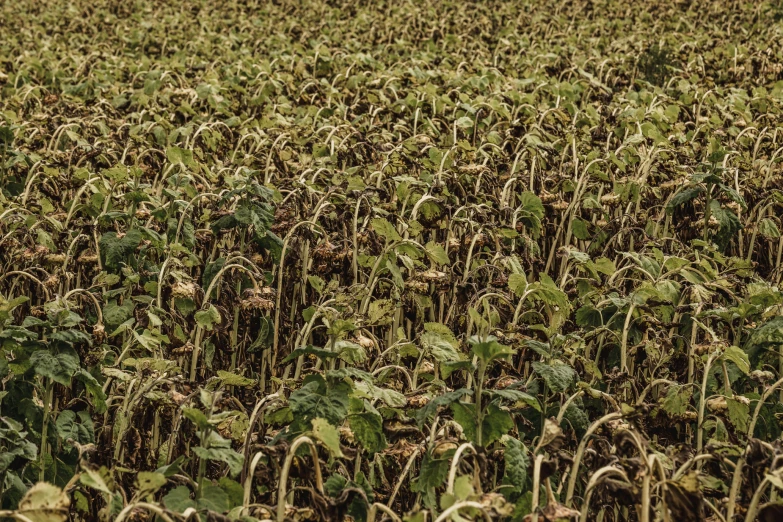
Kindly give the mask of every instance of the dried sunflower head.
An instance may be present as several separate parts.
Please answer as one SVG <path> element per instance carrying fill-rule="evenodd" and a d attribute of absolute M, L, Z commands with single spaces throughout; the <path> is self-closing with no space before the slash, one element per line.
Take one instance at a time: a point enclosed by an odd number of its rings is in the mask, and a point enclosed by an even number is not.
<path fill-rule="evenodd" d="M 244 291 L 241 302 L 241 307 L 246 310 L 254 309 L 255 310 L 262 310 L 266 311 L 274 309 L 275 305 L 274 301 L 268 298 L 274 295 L 274 290 L 268 287 L 262 287 L 260 288 L 249 288 Z"/>
<path fill-rule="evenodd" d="M 195 298 L 197 290 L 197 286 L 194 282 L 190 281 L 179 281 L 171 285 L 171 293 L 173 297 L 180 298 Z"/>

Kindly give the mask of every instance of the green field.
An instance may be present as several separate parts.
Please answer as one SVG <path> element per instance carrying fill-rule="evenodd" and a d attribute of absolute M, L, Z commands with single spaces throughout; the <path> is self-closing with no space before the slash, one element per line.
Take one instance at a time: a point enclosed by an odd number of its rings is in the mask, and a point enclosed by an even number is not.
<path fill-rule="evenodd" d="M 574 0 L 351 2 L 216 0 L 7 0 L 0 3 L 0 519 L 24 522 L 107 521 L 468 521 L 783 521 L 783 290 L 783 6 L 779 2 Z"/>

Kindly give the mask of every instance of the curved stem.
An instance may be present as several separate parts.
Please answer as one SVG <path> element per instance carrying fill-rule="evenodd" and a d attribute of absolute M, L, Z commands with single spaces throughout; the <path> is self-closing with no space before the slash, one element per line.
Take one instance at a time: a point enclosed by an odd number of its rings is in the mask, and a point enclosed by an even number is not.
<path fill-rule="evenodd" d="M 367 518 L 367 522 L 374 522 L 377 511 L 381 511 L 387 515 L 395 522 L 402 522 L 402 519 L 391 509 L 385 505 L 377 502 L 374 502 L 370 507 Z"/>
<path fill-rule="evenodd" d="M 173 522 L 173 518 L 169 517 L 164 509 L 156 505 L 144 502 L 137 502 L 128 505 L 121 511 L 115 520 L 115 522 L 123 522 L 135 509 L 144 509 L 153 512 L 166 522 Z"/>
<path fill-rule="evenodd" d="M 579 445 L 570 472 L 570 474 L 564 506 L 568 507 L 572 500 L 578 473 L 580 463 L 590 437 L 600 426 L 607 422 L 621 418 L 623 414 L 617 413 L 609 413 L 596 421 L 588 428 Z"/>
<path fill-rule="evenodd" d="M 471 501 L 462 501 L 453 505 L 444 511 L 434 522 L 443 522 L 449 519 L 452 514 L 457 512 L 462 509 L 467 508 L 471 508 L 478 509 L 486 522 L 492 522 L 490 515 L 485 510 L 485 506 L 479 502 Z"/>
<path fill-rule="evenodd" d="M 476 451 L 472 443 L 466 442 L 459 446 L 454 455 L 452 461 L 449 472 L 448 479 L 447 488 L 446 492 L 453 495 L 454 488 L 454 484 L 457 470 L 459 462 L 461 455 L 464 451 L 470 449 L 475 455 Z"/>
<path fill-rule="evenodd" d="M 284 522 L 285 518 L 285 514 L 287 482 L 291 466 L 297 450 L 303 444 L 308 444 L 310 448 L 316 477 L 316 487 L 321 494 L 324 494 L 322 475 L 316 445 L 313 440 L 306 436 L 300 436 L 290 445 L 279 480 L 278 496 L 276 518 L 278 522 Z M 246 492 L 252 480 L 253 475 L 252 470 L 247 479 Z"/>

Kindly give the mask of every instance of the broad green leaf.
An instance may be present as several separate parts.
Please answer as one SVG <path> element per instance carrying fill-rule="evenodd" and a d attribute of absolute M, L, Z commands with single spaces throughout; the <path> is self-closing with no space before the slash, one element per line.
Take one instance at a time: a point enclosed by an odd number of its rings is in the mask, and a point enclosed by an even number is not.
<path fill-rule="evenodd" d="M 666 207 L 667 212 L 673 213 L 675 209 L 681 206 L 691 200 L 697 197 L 704 192 L 703 188 L 699 186 L 695 187 L 691 187 L 683 189 L 672 197 Z"/>
<path fill-rule="evenodd" d="M 352 415 L 349 418 L 350 426 L 353 433 L 356 438 L 370 455 L 386 449 L 387 443 L 383 430 L 383 421 L 380 415 L 369 412 Z"/>
<path fill-rule="evenodd" d="M 207 430 L 211 428 L 211 425 L 208 418 L 203 412 L 196 408 L 184 408 L 182 411 L 183 416 L 194 423 L 198 428 L 200 430 Z"/>
<path fill-rule="evenodd" d="M 214 305 L 210 305 L 208 309 L 196 312 L 194 318 L 199 325 L 206 330 L 211 331 L 215 324 L 221 324 L 221 317 L 217 309 Z"/>
<path fill-rule="evenodd" d="M 434 242 L 430 241 L 425 245 L 425 249 L 430 258 L 438 265 L 444 265 L 449 266 L 451 262 L 447 253 L 445 249 L 440 245 Z"/>
<path fill-rule="evenodd" d="M 115 486 L 109 470 L 103 465 L 100 469 L 92 470 L 86 467 L 79 476 L 80 483 L 99 491 L 110 495 L 114 493 Z"/>
<path fill-rule="evenodd" d="M 223 386 L 235 386 L 246 387 L 254 385 L 256 382 L 256 380 L 247 378 L 243 376 L 237 374 L 221 370 L 217 370 L 217 376 Z"/>
<path fill-rule="evenodd" d="M 388 241 L 401 241 L 402 239 L 395 227 L 384 218 L 373 218 L 371 222 L 372 229 L 379 235 Z"/>
<path fill-rule="evenodd" d="M 723 355 L 725 359 L 734 363 L 741 372 L 748 375 L 750 371 L 750 364 L 748 355 L 737 346 L 729 346 L 726 350 Z"/>
<path fill-rule="evenodd" d="M 317 375 L 305 379 L 305 384 L 299 389 L 294 391 L 289 398 L 289 403 L 294 419 L 293 429 L 307 430 L 311 428 L 310 420 L 317 418 L 323 418 L 333 425 L 341 425 L 346 415 L 348 408 L 350 386 L 343 381 L 335 382 L 331 381 L 327 382 L 323 377 Z"/>
<path fill-rule="evenodd" d="M 366 381 L 359 381 L 355 383 L 356 390 L 361 393 L 364 398 L 371 399 L 379 399 L 386 403 L 389 407 L 399 408 L 403 407 L 407 404 L 407 400 L 403 394 L 394 390 L 380 387 Z"/>
<path fill-rule="evenodd" d="M 749 405 L 739 400 L 732 398 L 726 398 L 727 408 L 728 406 L 727 415 L 729 422 L 743 434 L 747 432 L 750 418 Z"/>
<path fill-rule="evenodd" d="M 229 510 L 232 506 L 228 495 L 226 491 L 218 485 L 214 485 L 209 481 L 205 479 L 200 486 L 200 495 L 197 504 L 199 509 L 206 509 L 216 513 L 221 514 Z"/>
<path fill-rule="evenodd" d="M 315 438 L 324 444 L 324 445 L 329 451 L 332 457 L 339 458 L 343 456 L 340 445 L 338 430 L 325 419 L 321 418 L 316 418 L 311 420 L 312 429 L 312 433 Z"/>
<path fill-rule="evenodd" d="M 126 261 L 131 254 L 134 253 L 142 240 L 142 233 L 137 229 L 132 229 L 121 236 L 112 231 L 104 233 L 100 238 L 99 245 L 104 264 L 108 269 L 118 269 L 121 263 Z"/>
<path fill-rule="evenodd" d="M 477 336 L 473 336 L 469 341 L 472 347 L 472 353 L 487 365 L 494 360 L 506 358 L 514 354 L 514 350 L 507 346 L 498 343 L 496 338 L 489 336 L 483 341 Z"/>
<path fill-rule="evenodd" d="M 37 374 L 48 378 L 66 387 L 70 387 L 72 378 L 79 368 L 79 361 L 78 356 L 74 353 L 69 353 L 65 352 L 57 354 L 53 354 L 47 350 L 39 350 L 30 355 L 30 361 L 32 366 Z"/>
<path fill-rule="evenodd" d="M 594 260 L 594 266 L 597 271 L 609 276 L 613 275 L 616 270 L 615 263 L 611 260 L 605 257 L 601 257 Z"/>
<path fill-rule="evenodd" d="M 137 489 L 137 493 L 141 499 L 149 495 L 153 495 L 163 487 L 167 482 L 166 478 L 162 473 L 141 471 L 137 473 L 135 485 Z"/>
<path fill-rule="evenodd" d="M 378 299 L 371 303 L 368 310 L 368 324 L 373 325 L 385 325 L 391 323 L 393 319 L 393 315 L 397 308 L 397 304 L 394 300 L 388 299 Z"/>
<path fill-rule="evenodd" d="M 106 402 L 106 395 L 102 388 L 102 386 L 93 375 L 83 368 L 79 368 L 76 372 L 73 377 L 84 385 L 86 390 L 92 399 L 92 403 L 94 408 L 94 412 L 101 414 L 105 412 L 107 407 Z"/>
<path fill-rule="evenodd" d="M 510 436 L 503 436 L 500 441 L 505 445 L 504 460 L 505 467 L 503 482 L 504 484 L 512 485 L 511 492 L 518 494 L 522 492 L 527 481 L 527 471 L 529 463 L 528 454 L 528 450 L 522 442 Z"/>
<path fill-rule="evenodd" d="M 435 489 L 443 484 L 447 478 L 450 464 L 450 459 L 447 454 L 453 452 L 453 450 L 440 458 L 436 458 L 429 450 L 424 454 L 418 476 L 411 485 L 411 490 L 415 492 L 424 492 Z"/>
<path fill-rule="evenodd" d="M 668 388 L 666 396 L 661 405 L 662 409 L 672 416 L 678 416 L 682 415 L 687 411 L 690 404 L 692 393 L 692 387 L 686 386 L 672 385 Z"/>
<path fill-rule="evenodd" d="M 359 344 L 346 340 L 336 341 L 334 346 L 335 350 L 339 355 L 340 358 L 350 364 L 360 364 L 367 360 L 366 350 Z"/>
<path fill-rule="evenodd" d="M 235 451 L 229 447 L 216 447 L 204 448 L 200 446 L 193 448 L 193 452 L 201 459 L 205 459 L 211 461 L 217 461 L 226 463 L 232 476 L 238 475 L 242 469 L 244 458 L 242 454 Z"/>
<path fill-rule="evenodd" d="M 193 155 L 193 151 L 174 146 L 166 147 L 166 156 L 170 163 L 178 165 L 191 166 L 194 164 Z"/>
<path fill-rule="evenodd" d="M 428 352 L 437 360 L 441 362 L 448 362 L 461 360 L 461 355 L 453 344 L 450 339 L 446 338 L 440 334 L 435 332 L 425 332 L 421 337 L 420 341 L 422 349 Z"/>
<path fill-rule="evenodd" d="M 464 396 L 473 394 L 472 390 L 464 389 L 460 389 L 451 392 L 447 392 L 436 397 L 430 400 L 426 405 L 415 412 L 414 417 L 420 429 L 423 428 L 424 424 L 430 421 L 441 408 L 447 407 Z"/>
<path fill-rule="evenodd" d="M 67 442 L 70 440 L 79 444 L 84 445 L 95 442 L 93 422 L 88 411 L 84 410 L 77 412 L 70 410 L 64 410 L 58 414 L 56 421 L 56 427 L 58 435 L 63 442 Z"/>
<path fill-rule="evenodd" d="M 515 389 L 505 388 L 507 389 L 493 390 L 486 390 L 483 392 L 491 397 L 500 397 L 506 400 L 514 402 L 521 402 L 531 407 L 537 411 L 542 411 L 542 407 L 537 398 L 527 393 Z"/>
<path fill-rule="evenodd" d="M 528 284 L 527 279 L 524 273 L 514 273 L 509 276 L 508 285 L 509 289 L 517 296 L 522 297 L 528 288 Z"/>
<path fill-rule="evenodd" d="M 30 488 L 19 503 L 17 512 L 31 522 L 65 522 L 68 518 L 68 509 L 70 505 L 70 500 L 67 494 L 62 491 L 59 487 L 46 482 L 39 482 Z"/>
<path fill-rule="evenodd" d="M 190 491 L 187 486 L 178 486 L 165 495 L 162 500 L 166 508 L 176 513 L 184 513 L 189 508 L 196 508 L 196 502 L 190 498 Z"/>
<path fill-rule="evenodd" d="M 521 211 L 519 215 L 519 219 L 531 233 L 534 239 L 538 239 L 541 229 L 541 222 L 544 217 L 544 207 L 540 198 L 535 194 L 528 191 L 524 191 L 518 195 Z"/>
<path fill-rule="evenodd" d="M 574 237 L 581 240 L 586 240 L 590 238 L 590 234 L 588 228 L 588 222 L 585 221 L 579 218 L 574 218 L 572 225 L 572 229 Z"/>
<path fill-rule="evenodd" d="M 491 403 L 485 408 L 482 424 L 482 445 L 488 446 L 510 431 L 513 427 L 514 423 L 509 413 L 499 408 L 496 404 Z M 477 438 L 477 417 L 475 408 L 475 404 L 459 402 L 453 402 L 451 406 L 454 418 L 462 427 L 465 438 L 474 443 L 478 443 Z"/>
<path fill-rule="evenodd" d="M 769 218 L 765 218 L 760 221 L 758 226 L 759 232 L 763 237 L 770 239 L 776 239 L 782 236 L 776 222 Z"/>
<path fill-rule="evenodd" d="M 549 389 L 557 393 L 565 392 L 573 383 L 576 377 L 576 373 L 570 366 L 555 360 L 552 364 L 548 364 L 541 362 L 533 362 L 532 367 L 537 374 L 544 379 Z"/>

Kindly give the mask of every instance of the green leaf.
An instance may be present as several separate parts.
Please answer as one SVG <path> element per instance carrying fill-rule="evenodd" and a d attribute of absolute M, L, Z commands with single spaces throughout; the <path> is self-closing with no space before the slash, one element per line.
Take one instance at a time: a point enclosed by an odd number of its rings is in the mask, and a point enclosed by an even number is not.
<path fill-rule="evenodd" d="M 419 428 L 422 429 L 425 423 L 429 422 L 440 409 L 448 406 L 466 395 L 472 395 L 472 390 L 464 389 L 459 389 L 454 391 L 445 393 L 436 397 L 431 400 L 424 406 L 414 413 L 414 417 Z"/>
<path fill-rule="evenodd" d="M 199 430 L 206 430 L 211 429 L 211 425 L 206 415 L 200 410 L 196 408 L 183 408 L 182 412 L 183 416 L 192 422 L 197 426 Z"/>
<path fill-rule="evenodd" d="M 178 458 L 169 464 L 162 466 L 155 470 L 157 474 L 158 473 L 163 475 L 164 477 L 169 478 L 174 475 L 182 473 L 181 467 L 185 460 L 185 456 L 181 454 Z"/>
<path fill-rule="evenodd" d="M 39 350 L 30 355 L 30 361 L 32 366 L 37 374 L 49 378 L 53 381 L 63 385 L 70 388 L 72 378 L 79 368 L 79 361 L 78 356 L 74 353 L 65 353 L 53 354 L 47 350 Z"/>
<path fill-rule="evenodd" d="M 411 485 L 412 492 L 426 492 L 432 490 L 441 486 L 445 481 L 449 472 L 450 462 L 449 454 L 454 452 L 451 450 L 442 458 L 437 458 L 428 450 L 424 455 L 418 476 Z"/>
<path fill-rule="evenodd" d="M 672 197 L 666 207 L 667 212 L 671 214 L 677 208 L 697 197 L 705 191 L 700 185 L 696 187 L 691 187 L 683 189 Z"/>
<path fill-rule="evenodd" d="M 378 299 L 370 304 L 368 311 L 368 325 L 386 325 L 391 323 L 393 319 L 393 315 L 397 308 L 397 304 L 394 300 L 388 299 Z"/>
<path fill-rule="evenodd" d="M 158 491 L 166 484 L 167 480 L 163 474 L 155 472 L 147 472 L 141 471 L 137 473 L 136 480 L 137 495 L 142 499 L 148 495 L 153 495 Z"/>
<path fill-rule="evenodd" d="M 166 147 L 166 156 L 169 162 L 176 165 L 194 166 L 193 151 L 174 146 Z"/>
<path fill-rule="evenodd" d="M 387 241 L 401 241 L 402 239 L 395 227 L 384 218 L 375 218 L 371 220 L 371 226 L 373 230 Z"/>
<path fill-rule="evenodd" d="M 379 387 L 367 381 L 360 381 L 355 384 L 356 389 L 364 398 L 373 399 L 379 399 L 385 403 L 390 407 L 397 408 L 403 407 L 407 404 L 407 400 L 403 394 L 391 389 Z"/>
<path fill-rule="evenodd" d="M 727 408 L 727 417 L 730 423 L 736 427 L 743 434 L 747 432 L 750 417 L 749 410 L 749 405 L 736 399 L 726 397 Z"/>
<path fill-rule="evenodd" d="M 221 477 L 218 481 L 218 485 L 221 490 L 225 492 L 228 498 L 228 502 L 229 508 L 242 505 L 244 492 L 241 484 L 227 477 Z"/>
<path fill-rule="evenodd" d="M 509 436 L 505 436 L 501 440 L 505 447 L 504 458 L 505 467 L 503 483 L 512 486 L 511 491 L 517 494 L 522 493 L 527 480 L 527 471 L 529 464 L 528 451 L 525 445 L 520 441 Z"/>
<path fill-rule="evenodd" d="M 510 431 L 514 426 L 514 422 L 509 413 L 499 408 L 497 405 L 490 403 L 485 410 L 482 424 L 482 442 L 483 446 L 488 446 Z M 459 402 L 455 402 L 451 404 L 454 420 L 462 426 L 464 436 L 470 441 L 474 443 L 478 443 L 476 430 L 477 426 L 477 418 L 475 408 L 475 404 Z"/>
<path fill-rule="evenodd" d="M 103 307 L 103 316 L 105 324 L 110 327 L 114 327 L 118 326 L 133 316 L 134 308 L 134 304 L 132 300 L 126 299 L 121 306 L 112 301 L 107 304 Z"/>
<path fill-rule="evenodd" d="M 79 368 L 74 374 L 74 378 L 85 386 L 86 391 L 92 398 L 95 413 L 101 414 L 105 412 L 107 407 L 106 402 L 106 395 L 102 388 L 101 384 L 93 375 L 83 368 Z"/>
<path fill-rule="evenodd" d="M 213 330 L 214 324 L 221 324 L 221 317 L 217 309 L 214 305 L 210 305 L 207 310 L 201 310 L 195 313 L 194 317 L 197 323 L 203 328 L 209 331 Z"/>
<path fill-rule="evenodd" d="M 366 361 L 367 357 L 365 349 L 357 343 L 345 340 L 341 340 L 336 342 L 334 346 L 336 351 L 341 359 L 351 364 L 360 364 Z"/>
<path fill-rule="evenodd" d="M 120 238 L 117 233 L 112 231 L 104 233 L 101 237 L 99 243 L 100 252 L 103 259 L 104 266 L 110 269 L 117 269 L 122 262 L 126 261 L 129 256 L 136 251 L 143 238 L 141 232 L 137 229 L 131 229 Z"/>
<path fill-rule="evenodd" d="M 114 482 L 108 469 L 104 465 L 98 469 L 94 470 L 85 467 L 79 477 L 81 483 L 96 490 L 109 495 L 113 494 L 114 490 Z"/>
<path fill-rule="evenodd" d="M 511 291 L 518 297 L 522 297 L 528 288 L 528 282 L 526 277 L 524 273 L 514 273 L 509 276 L 508 282 L 508 286 Z"/>
<path fill-rule="evenodd" d="M 93 423 L 88 411 L 84 410 L 77 413 L 71 410 L 64 410 L 58 414 L 56 422 L 56 427 L 59 438 L 64 442 L 71 440 L 79 444 L 84 445 L 95 442 Z"/>
<path fill-rule="evenodd" d="M 671 416 L 682 416 L 688 409 L 692 395 L 692 388 L 687 386 L 672 385 L 667 389 L 667 394 L 661 405 L 662 409 Z"/>
<path fill-rule="evenodd" d="M 237 374 L 221 370 L 217 370 L 217 376 L 223 386 L 235 386 L 246 387 L 254 385 L 257 381 Z"/>
<path fill-rule="evenodd" d="M 437 361 L 444 362 L 458 361 L 462 359 L 461 355 L 449 338 L 443 336 L 442 334 L 434 332 L 425 332 L 420 339 L 421 348 L 431 354 Z"/>
<path fill-rule="evenodd" d="M 438 244 L 432 241 L 430 241 L 425 245 L 425 249 L 429 257 L 433 261 L 438 265 L 450 265 L 450 260 L 445 248 Z"/>
<path fill-rule="evenodd" d="M 544 207 L 540 198 L 535 194 L 528 191 L 523 191 L 518 197 L 520 204 L 520 210 L 519 219 L 531 233 L 534 239 L 539 239 L 541 228 L 541 222 L 544 217 Z"/>
<path fill-rule="evenodd" d="M 228 493 L 218 485 L 214 485 L 209 481 L 205 479 L 200 486 L 200 496 L 197 503 L 199 510 L 205 509 L 216 513 L 221 514 L 232 508 Z"/>
<path fill-rule="evenodd" d="M 367 452 L 371 455 L 382 450 L 386 449 L 387 443 L 383 430 L 382 417 L 377 414 L 369 412 L 356 414 L 349 417 L 350 426 L 353 433 L 356 438 Z"/>
<path fill-rule="evenodd" d="M 576 373 L 570 366 L 555 360 L 552 364 L 548 364 L 541 362 L 533 362 L 532 366 L 534 370 L 539 376 L 543 378 L 549 389 L 557 393 L 565 392 L 569 388 L 576 378 Z"/>
<path fill-rule="evenodd" d="M 226 262 L 226 258 L 221 257 L 205 266 L 202 277 L 202 285 L 205 292 L 209 287 L 216 276 L 224 267 Z M 211 291 L 213 295 L 217 290 L 216 288 Z M 204 296 L 209 298 L 212 296 Z"/>
<path fill-rule="evenodd" d="M 232 476 L 238 475 L 242 469 L 244 458 L 242 454 L 235 451 L 229 447 L 212 447 L 208 448 L 196 447 L 192 450 L 200 459 L 204 459 L 212 461 L 218 461 L 226 463 Z"/>
<path fill-rule="evenodd" d="M 65 522 L 68 518 L 68 509 L 70 502 L 68 495 L 62 491 L 59 487 L 46 482 L 38 482 L 28 490 L 19 503 L 17 512 L 31 522 Z"/>
<path fill-rule="evenodd" d="M 303 386 L 292 393 L 289 399 L 289 404 L 294 417 L 293 430 L 307 430 L 311 427 L 310 420 L 317 418 L 323 418 L 333 425 L 341 425 L 348 411 L 350 386 L 346 382 L 329 380 L 328 383 L 320 374 L 307 377 Z"/>
<path fill-rule="evenodd" d="M 750 364 L 748 355 L 737 346 L 729 346 L 723 354 L 723 358 L 735 364 L 740 371 L 746 375 L 748 375 L 750 371 Z"/>
<path fill-rule="evenodd" d="M 588 228 L 588 223 L 580 218 L 574 218 L 572 225 L 572 229 L 574 237 L 581 240 L 586 240 L 590 238 L 590 234 Z"/>
<path fill-rule="evenodd" d="M 161 499 L 166 508 L 176 513 L 182 514 L 189 508 L 196 508 L 196 502 L 190 498 L 190 490 L 185 486 L 177 486 Z"/>
<path fill-rule="evenodd" d="M 605 257 L 600 257 L 593 262 L 596 270 L 604 274 L 609 276 L 613 275 L 616 270 L 615 263 L 611 260 Z"/>
<path fill-rule="evenodd" d="M 509 412 L 502 409 L 494 403 L 490 403 L 486 409 L 482 424 L 483 446 L 488 446 L 498 440 L 504 435 L 508 433 L 514 426 L 514 422 Z"/>
<path fill-rule="evenodd" d="M 324 444 L 324 445 L 329 451 L 332 457 L 340 458 L 343 456 L 340 445 L 338 430 L 325 419 L 319 418 L 311 419 L 312 433 L 315 438 Z"/>
<path fill-rule="evenodd" d="M 514 354 L 514 350 L 507 346 L 498 343 L 496 337 L 488 336 L 483 342 L 478 336 L 474 336 L 468 341 L 472 346 L 472 353 L 487 365 L 491 362 L 497 359 L 503 359 L 509 357 Z"/>
<path fill-rule="evenodd" d="M 464 116 L 459 118 L 455 121 L 455 125 L 459 128 L 464 129 L 471 128 L 474 124 L 472 119 L 466 116 Z"/>
<path fill-rule="evenodd" d="M 776 223 L 771 218 L 765 218 L 760 221 L 758 226 L 759 228 L 759 233 L 764 237 L 768 239 L 776 239 L 781 237 L 780 231 Z"/>
<path fill-rule="evenodd" d="M 516 403 L 521 402 L 531 407 L 537 411 L 541 412 L 542 408 L 537 398 L 527 393 L 515 389 L 505 388 L 507 389 L 493 390 L 486 390 L 483 392 L 491 397 L 499 397 Z"/>
<path fill-rule="evenodd" d="M 599 327 L 603 324 L 602 313 L 591 305 L 585 305 L 576 310 L 575 319 L 577 325 L 582 328 L 595 328 Z"/>
<path fill-rule="evenodd" d="M 720 202 L 716 200 L 712 200 L 710 206 L 712 215 L 718 220 L 719 225 L 719 229 L 714 238 L 715 242 L 722 248 L 725 248 L 736 233 L 742 229 L 742 225 L 737 216 L 732 211 L 725 209 L 721 206 Z"/>
<path fill-rule="evenodd" d="M 773 317 L 763 324 L 755 328 L 746 342 L 745 349 L 749 356 L 754 357 L 759 351 L 772 345 L 783 344 L 783 316 L 778 316 Z"/>

